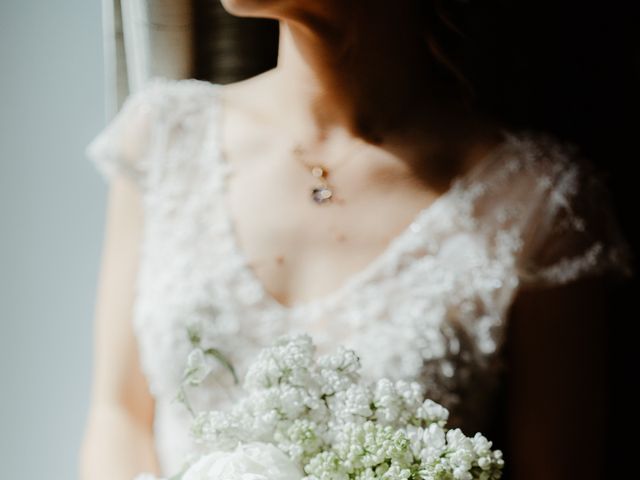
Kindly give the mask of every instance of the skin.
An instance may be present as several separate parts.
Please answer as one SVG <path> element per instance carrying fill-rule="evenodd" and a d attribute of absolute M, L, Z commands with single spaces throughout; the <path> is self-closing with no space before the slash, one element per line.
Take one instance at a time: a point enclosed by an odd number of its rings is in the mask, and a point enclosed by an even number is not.
<path fill-rule="evenodd" d="M 222 2 L 230 14 L 278 18 L 281 26 L 278 66 L 270 71 L 223 87 L 223 150 L 237 173 L 230 183 L 229 204 L 241 249 L 251 261 L 251 266 L 274 299 L 286 306 L 322 298 L 368 265 L 413 219 L 419 211 L 447 190 L 451 178 L 470 169 L 501 139 L 497 124 L 468 109 L 455 98 L 443 102 L 442 95 L 431 95 L 432 69 L 424 60 L 428 55 L 425 44 L 405 28 L 412 14 L 408 5 L 390 9 L 381 2 L 368 2 L 366 15 L 356 15 L 345 8 L 345 2 Z M 308 150 L 305 161 L 319 161 L 329 168 L 329 180 L 336 192 L 335 203 L 322 209 L 308 200 L 313 179 L 304 165 L 293 157 L 291 150 L 297 142 Z M 350 60 L 337 54 L 345 42 L 351 45 Z M 382 37 L 375 32 L 383 25 L 392 32 Z"/>
<path fill-rule="evenodd" d="M 134 300 L 134 284 L 139 256 L 138 247 L 141 238 L 142 226 L 141 200 L 135 186 L 125 178 L 118 177 L 112 182 L 109 194 L 107 220 L 95 316 L 93 379 L 90 407 L 86 422 L 84 437 L 79 457 L 79 478 L 86 480 L 131 479 L 140 471 L 159 472 L 153 445 L 152 429 L 154 402 L 140 367 L 131 321 L 131 313 Z"/>
<path fill-rule="evenodd" d="M 433 69 L 409 0 L 394 2 L 371 0 L 358 12 L 356 3 L 342 0 L 223 0 L 222 4 L 232 15 L 279 19 L 281 28 L 278 64 L 273 70 L 223 87 L 223 151 L 234 168 L 227 199 L 240 249 L 269 295 L 284 307 L 314 301 L 332 293 L 384 251 L 391 240 L 406 229 L 417 213 L 445 192 L 451 179 L 473 167 L 500 140 L 498 123 L 467 108 L 464 102 L 435 82 Z M 515 479 L 600 478 L 603 377 L 599 328 L 604 316 L 603 279 L 590 279 L 551 289 L 523 292 L 516 297 L 509 314 L 507 399 L 508 457 Z M 130 321 L 142 218 L 139 194 L 127 180 L 118 178 L 112 185 L 96 317 L 96 356 L 92 402 L 81 458 L 81 475 L 84 480 L 128 480 L 140 471 L 159 472 L 153 446 L 152 422 L 154 402 L 141 372 Z M 329 168 L 329 180 L 336 190 L 336 199 L 328 206 L 314 205 L 308 198 L 313 179 L 306 168 L 292 157 L 291 150 L 297 141 L 308 149 L 308 161 L 319 160 Z M 135 126 L 130 131 L 132 145 L 141 134 Z"/>

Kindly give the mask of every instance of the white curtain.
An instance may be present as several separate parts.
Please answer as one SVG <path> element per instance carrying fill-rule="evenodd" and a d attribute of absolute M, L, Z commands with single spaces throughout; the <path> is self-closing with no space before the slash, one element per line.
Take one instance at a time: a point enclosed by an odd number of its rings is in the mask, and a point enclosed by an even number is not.
<path fill-rule="evenodd" d="M 191 76 L 193 71 L 193 27 L 192 2 L 188 0 L 102 0 L 102 5 L 105 84 L 105 96 L 107 121 L 111 119 L 120 108 L 122 103 L 129 93 L 136 91 L 151 77 L 159 75 L 171 78 L 186 78 Z"/>

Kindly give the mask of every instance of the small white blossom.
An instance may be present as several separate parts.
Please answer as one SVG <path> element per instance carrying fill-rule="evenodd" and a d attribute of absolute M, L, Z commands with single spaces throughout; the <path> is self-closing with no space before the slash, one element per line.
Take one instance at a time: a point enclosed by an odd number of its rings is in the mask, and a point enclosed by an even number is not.
<path fill-rule="evenodd" d="M 430 399 L 426 399 L 417 410 L 417 417 L 426 421 L 427 424 L 434 423 L 444 426 L 448 420 L 449 416 L 449 412 L 446 408 Z"/>
<path fill-rule="evenodd" d="M 246 444 L 258 442 L 272 446 L 300 470 L 298 480 L 474 480 L 499 480 L 504 462 L 500 450 L 491 451 L 491 443 L 479 433 L 470 439 L 458 429 L 446 429 L 449 412 L 445 407 L 424 397 L 423 387 L 416 382 L 394 381 L 384 378 L 370 384 L 361 382 L 359 374 L 360 362 L 355 352 L 340 347 L 334 353 L 314 358 L 315 347 L 307 334 L 283 336 L 271 347 L 263 350 L 249 369 L 243 384 L 246 394 L 227 411 L 202 412 L 195 417 L 192 432 L 197 443 L 212 452 L 232 452 Z M 237 476 L 252 460 L 245 457 L 233 457 L 233 474 L 227 478 L 223 467 L 231 456 L 204 459 L 186 480 L 206 480 L 222 478 L 226 480 L 260 480 L 285 477 L 246 471 L 247 476 Z M 190 363 L 195 381 L 206 372 L 200 353 L 193 353 Z"/>

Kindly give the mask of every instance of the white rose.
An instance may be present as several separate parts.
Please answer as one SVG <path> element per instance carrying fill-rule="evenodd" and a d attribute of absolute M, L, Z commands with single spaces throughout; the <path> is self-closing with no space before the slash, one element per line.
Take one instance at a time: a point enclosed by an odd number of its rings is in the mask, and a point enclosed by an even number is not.
<path fill-rule="evenodd" d="M 232 452 L 215 452 L 203 456 L 190 467 L 185 473 L 181 480 L 300 480 L 304 475 L 298 466 L 283 452 L 272 444 L 257 442 L 241 444 Z"/>

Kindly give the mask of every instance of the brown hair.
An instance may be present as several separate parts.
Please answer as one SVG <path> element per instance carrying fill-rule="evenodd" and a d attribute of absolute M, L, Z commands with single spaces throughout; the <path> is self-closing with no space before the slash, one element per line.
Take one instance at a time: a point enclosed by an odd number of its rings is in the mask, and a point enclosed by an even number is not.
<path fill-rule="evenodd" d="M 501 98 L 506 92 L 505 79 L 510 76 L 506 69 L 517 69 L 519 55 L 508 26 L 512 23 L 514 12 L 504 0 L 416 0 L 415 5 L 418 11 L 415 18 L 421 23 L 419 27 L 434 62 L 438 66 L 442 83 L 447 85 L 459 95 L 463 95 L 467 103 L 474 108 L 496 115 L 496 106 L 502 103 Z"/>

